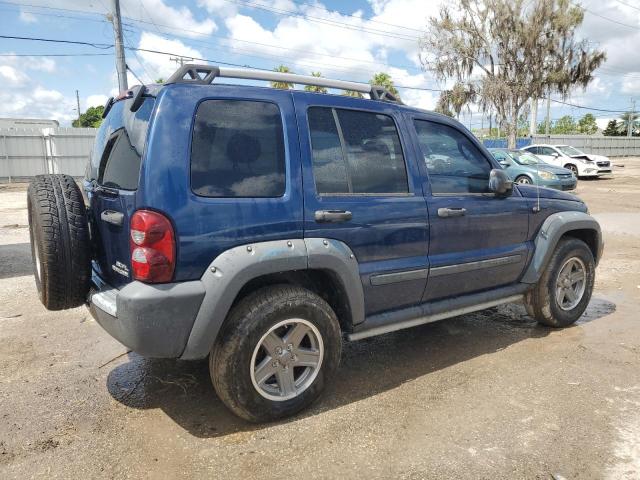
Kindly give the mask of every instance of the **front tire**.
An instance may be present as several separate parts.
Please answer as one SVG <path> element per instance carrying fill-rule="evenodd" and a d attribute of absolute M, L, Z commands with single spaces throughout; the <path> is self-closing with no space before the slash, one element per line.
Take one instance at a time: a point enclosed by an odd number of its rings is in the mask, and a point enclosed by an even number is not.
<path fill-rule="evenodd" d="M 569 326 L 579 319 L 584 312 L 591 298 L 595 277 L 595 263 L 592 252 L 583 241 L 573 238 L 564 238 L 559 241 L 546 269 L 535 287 L 525 295 L 525 306 L 529 314 L 541 324 L 557 328 Z"/>
<path fill-rule="evenodd" d="M 577 166 L 573 164 L 568 164 L 564 166 L 564 168 L 570 170 L 574 175 L 577 179 L 579 176 L 579 172 Z"/>
<path fill-rule="evenodd" d="M 521 184 L 529 185 L 533 184 L 533 182 L 529 177 L 525 175 L 520 175 L 522 176 L 517 177 L 515 181 L 516 183 Z"/>
<path fill-rule="evenodd" d="M 209 363 L 213 385 L 221 401 L 238 416 L 252 422 L 272 421 L 293 415 L 310 405 L 321 393 L 327 381 L 334 373 L 339 363 L 341 352 L 341 336 L 339 323 L 333 310 L 322 298 L 312 292 L 298 286 L 278 285 L 263 288 L 245 297 L 233 308 L 211 353 Z"/>

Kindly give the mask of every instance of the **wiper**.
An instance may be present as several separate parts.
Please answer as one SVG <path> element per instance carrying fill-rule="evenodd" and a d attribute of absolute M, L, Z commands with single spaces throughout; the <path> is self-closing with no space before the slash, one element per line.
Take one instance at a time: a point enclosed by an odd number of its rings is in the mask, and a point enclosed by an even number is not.
<path fill-rule="evenodd" d="M 99 185 L 95 179 L 91 181 L 92 191 L 95 193 L 103 193 L 109 196 L 111 196 L 115 197 L 119 196 L 119 192 L 117 189 L 100 185 Z"/>

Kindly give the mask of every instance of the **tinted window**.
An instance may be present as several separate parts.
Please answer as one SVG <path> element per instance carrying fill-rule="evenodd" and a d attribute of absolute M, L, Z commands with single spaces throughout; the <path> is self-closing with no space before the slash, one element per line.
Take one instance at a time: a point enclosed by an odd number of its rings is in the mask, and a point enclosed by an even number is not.
<path fill-rule="evenodd" d="M 549 147 L 538 147 L 538 153 L 542 155 L 548 155 L 550 156 L 557 152 L 555 152 L 555 150 Z"/>
<path fill-rule="evenodd" d="M 489 176 L 492 166 L 475 145 L 463 134 L 454 128 L 446 125 L 427 121 L 417 120 L 414 122 L 418 137 L 420 148 L 426 164 L 433 193 L 487 193 Z"/>
<path fill-rule="evenodd" d="M 309 109 L 308 115 L 311 137 L 314 173 L 317 192 L 321 194 L 340 193 L 362 194 L 375 193 L 408 193 L 406 168 L 398 133 L 393 121 L 389 116 L 368 112 L 314 107 Z"/>
<path fill-rule="evenodd" d="M 105 173 L 105 162 L 110 154 L 105 150 L 114 146 L 114 133 L 121 129 L 126 133 L 127 140 L 138 158 L 133 160 L 133 165 L 123 164 L 113 171 L 118 181 L 117 172 L 123 166 L 125 170 L 129 167 L 136 167 L 127 170 L 132 177 L 121 183 L 128 184 L 131 190 L 137 188 L 139 173 L 140 159 L 144 150 L 149 122 L 155 101 L 153 97 L 147 97 L 136 112 L 131 112 L 130 107 L 133 100 L 125 100 L 116 102 L 96 133 L 94 144 L 86 174 L 87 179 L 92 180 L 97 179 Z M 135 184 L 131 182 L 135 179 Z"/>
<path fill-rule="evenodd" d="M 348 174 L 337 127 L 332 109 L 326 108 L 310 108 L 308 116 L 313 153 L 312 158 L 316 189 L 317 193 L 343 193 L 351 191 Z"/>
<path fill-rule="evenodd" d="M 191 181 L 193 191 L 199 195 L 213 197 L 281 197 L 285 191 L 285 160 L 284 139 L 281 116 L 278 107 L 272 103 L 251 101 L 227 100 L 207 100 L 200 105 L 196 114 L 191 155 Z"/>
<path fill-rule="evenodd" d="M 527 150 L 527 151 L 534 154 L 538 154 L 539 152 L 539 147 L 529 147 L 525 149 Z"/>
<path fill-rule="evenodd" d="M 121 129 L 114 134 L 108 141 L 104 150 L 98 179 L 98 183 L 106 187 L 128 190 L 135 190 L 137 187 L 140 168 L 141 155 L 132 145 L 128 135 L 125 129 Z"/>

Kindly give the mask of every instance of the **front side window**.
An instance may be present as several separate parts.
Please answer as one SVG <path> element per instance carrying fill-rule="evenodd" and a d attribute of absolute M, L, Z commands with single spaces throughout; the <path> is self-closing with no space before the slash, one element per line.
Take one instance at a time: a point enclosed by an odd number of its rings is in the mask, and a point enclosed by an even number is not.
<path fill-rule="evenodd" d="M 312 149 L 313 167 L 317 194 L 399 194 L 408 192 L 407 174 L 404 157 L 395 123 L 390 116 L 370 112 L 319 107 L 311 107 L 308 112 L 308 117 Z"/>
<path fill-rule="evenodd" d="M 210 197 L 279 197 L 285 193 L 285 155 L 284 138 L 281 115 L 278 107 L 274 104 L 265 102 L 237 100 L 208 100 L 201 103 L 196 114 L 191 153 L 191 178 L 192 190 L 198 195 Z"/>
<path fill-rule="evenodd" d="M 420 148 L 428 171 L 432 193 L 441 194 L 489 193 L 489 176 L 492 166 L 476 146 L 463 134 L 453 127 L 433 122 L 415 119 L 414 123 L 418 138 Z"/>

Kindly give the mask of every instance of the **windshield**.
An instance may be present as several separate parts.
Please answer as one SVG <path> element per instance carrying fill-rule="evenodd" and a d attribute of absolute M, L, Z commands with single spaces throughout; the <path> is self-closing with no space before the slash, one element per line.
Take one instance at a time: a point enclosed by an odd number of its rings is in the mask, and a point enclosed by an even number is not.
<path fill-rule="evenodd" d="M 563 153 L 570 156 L 573 155 L 583 155 L 584 153 L 571 146 L 556 146 L 558 147 L 555 147 Z"/>
<path fill-rule="evenodd" d="M 523 165 L 535 165 L 541 163 L 545 163 L 540 159 L 531 153 L 525 152 L 509 152 L 509 154 L 518 164 Z"/>

